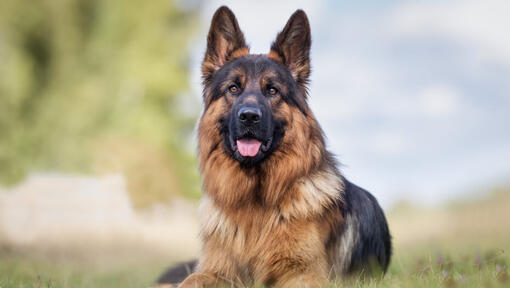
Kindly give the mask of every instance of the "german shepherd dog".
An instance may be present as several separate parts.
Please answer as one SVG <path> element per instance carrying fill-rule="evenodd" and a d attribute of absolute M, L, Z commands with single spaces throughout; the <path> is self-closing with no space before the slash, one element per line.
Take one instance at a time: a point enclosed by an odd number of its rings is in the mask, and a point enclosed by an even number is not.
<path fill-rule="evenodd" d="M 311 34 L 307 15 L 300 9 L 291 16 L 283 30 L 278 34 L 268 54 L 260 55 L 251 54 L 232 11 L 223 5 L 214 14 L 208 36 L 207 50 L 202 64 L 204 108 L 198 127 L 199 157 L 204 193 L 200 206 L 202 253 L 197 263 L 188 263 L 193 273 L 188 273 L 184 266 L 175 268 L 162 277 L 159 282 L 180 283 L 179 287 L 210 287 L 262 285 L 277 287 L 319 287 L 356 271 L 386 271 L 391 257 L 391 240 L 385 217 L 375 198 L 368 192 L 346 180 L 339 171 L 334 157 L 327 151 L 323 133 L 307 103 L 307 85 L 309 81 Z"/>

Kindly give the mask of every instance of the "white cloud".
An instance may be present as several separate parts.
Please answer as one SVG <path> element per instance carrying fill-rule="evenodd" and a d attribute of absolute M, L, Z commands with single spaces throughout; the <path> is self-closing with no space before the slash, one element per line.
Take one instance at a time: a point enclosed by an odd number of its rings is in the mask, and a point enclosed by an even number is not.
<path fill-rule="evenodd" d="M 379 155 L 386 157 L 393 157 L 401 155 L 407 151 L 409 147 L 408 146 L 407 139 L 404 138 L 402 134 L 397 131 L 389 131 L 387 130 L 374 133 L 370 140 L 369 145 L 373 153 Z"/>
<path fill-rule="evenodd" d="M 510 19 L 510 1 L 504 0 L 466 1 L 458 0 L 457 1 L 415 2 L 399 5 L 388 17 L 390 24 L 389 29 L 395 37 L 416 37 L 433 36 L 445 37 L 456 41 L 463 42 L 475 49 L 480 60 L 510 63 L 510 39 L 509 35 Z"/>
<path fill-rule="evenodd" d="M 458 109 L 461 109 L 460 97 L 458 92 L 455 87 L 444 85 L 434 85 L 425 88 L 420 94 L 419 105 L 422 109 L 424 116 L 431 118 L 443 118 L 455 116 Z"/>

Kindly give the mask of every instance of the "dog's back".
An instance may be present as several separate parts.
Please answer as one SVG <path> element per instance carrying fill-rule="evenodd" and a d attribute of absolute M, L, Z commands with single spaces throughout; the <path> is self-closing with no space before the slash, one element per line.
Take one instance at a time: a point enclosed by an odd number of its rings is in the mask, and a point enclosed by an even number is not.
<path fill-rule="evenodd" d="M 390 259 L 392 250 L 391 243 L 391 238 L 386 219 L 383 212 L 376 199 L 367 191 L 344 179 L 345 188 L 343 198 L 345 204 L 341 212 L 345 222 L 332 242 L 332 249 L 338 249 L 332 253 L 335 253 L 334 269 L 337 274 L 349 274 L 360 271 L 364 273 L 369 272 L 386 272 Z"/>

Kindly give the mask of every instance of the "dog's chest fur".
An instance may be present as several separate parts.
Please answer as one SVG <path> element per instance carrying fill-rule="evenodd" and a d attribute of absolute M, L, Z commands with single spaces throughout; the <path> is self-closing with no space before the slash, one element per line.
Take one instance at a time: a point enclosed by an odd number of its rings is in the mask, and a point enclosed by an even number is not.
<path fill-rule="evenodd" d="M 227 258 L 230 265 L 224 265 L 221 273 L 233 277 L 241 278 L 245 281 L 266 282 L 291 264 L 299 268 L 301 263 L 308 263 L 316 258 L 326 258 L 326 253 L 325 249 L 332 225 L 338 225 L 339 212 L 333 208 L 341 196 L 343 187 L 341 181 L 334 172 L 324 171 L 313 175 L 299 181 L 288 192 L 291 196 L 276 207 L 269 207 L 254 203 L 230 209 L 219 208 L 211 197 L 206 195 L 202 200 L 200 209 L 201 225 L 201 233 L 204 243 L 204 253 L 211 256 L 205 258 L 205 262 L 209 258 Z"/>

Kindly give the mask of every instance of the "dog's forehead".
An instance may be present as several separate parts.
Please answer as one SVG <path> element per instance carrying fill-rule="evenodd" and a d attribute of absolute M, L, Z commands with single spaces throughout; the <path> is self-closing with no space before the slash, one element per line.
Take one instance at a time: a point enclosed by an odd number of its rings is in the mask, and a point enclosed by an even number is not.
<path fill-rule="evenodd" d="M 250 54 L 236 59 L 231 63 L 232 66 L 230 70 L 233 73 L 242 73 L 246 74 L 252 77 L 256 76 L 277 77 L 285 74 L 285 70 L 279 63 L 263 54 L 258 55 L 254 54 Z"/>

